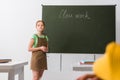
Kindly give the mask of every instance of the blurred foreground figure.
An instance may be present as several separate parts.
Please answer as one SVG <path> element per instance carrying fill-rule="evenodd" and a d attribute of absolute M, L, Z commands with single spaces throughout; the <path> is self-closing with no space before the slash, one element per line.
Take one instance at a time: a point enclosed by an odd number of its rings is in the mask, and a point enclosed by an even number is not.
<path fill-rule="evenodd" d="M 79 80 L 120 80 L 120 44 L 114 43 L 116 42 L 112 42 L 110 43 L 106 46 L 106 50 L 104 55 L 95 61 L 93 65 L 93 72 L 95 73 L 91 74 L 86 74 L 81 76 L 76 79 Z"/>

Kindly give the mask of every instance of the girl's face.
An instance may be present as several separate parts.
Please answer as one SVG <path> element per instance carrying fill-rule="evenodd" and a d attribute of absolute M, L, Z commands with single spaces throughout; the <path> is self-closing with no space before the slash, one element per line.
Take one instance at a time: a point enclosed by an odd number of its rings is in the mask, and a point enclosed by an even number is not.
<path fill-rule="evenodd" d="M 36 24 L 36 28 L 38 32 L 43 32 L 44 30 L 44 26 L 43 22 L 39 22 Z"/>

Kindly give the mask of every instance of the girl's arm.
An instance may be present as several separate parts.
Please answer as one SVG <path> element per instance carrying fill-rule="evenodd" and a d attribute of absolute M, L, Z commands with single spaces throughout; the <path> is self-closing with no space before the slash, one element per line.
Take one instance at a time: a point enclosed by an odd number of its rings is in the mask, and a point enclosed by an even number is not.
<path fill-rule="evenodd" d="M 29 52 L 41 50 L 41 48 L 39 47 L 33 48 L 34 40 L 35 39 L 31 39 L 29 45 L 28 46 L 28 50 Z"/>

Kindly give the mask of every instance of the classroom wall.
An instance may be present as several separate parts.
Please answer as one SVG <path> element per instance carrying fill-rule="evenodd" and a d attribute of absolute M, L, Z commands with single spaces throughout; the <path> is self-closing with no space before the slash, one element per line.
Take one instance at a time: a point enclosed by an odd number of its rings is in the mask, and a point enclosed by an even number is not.
<path fill-rule="evenodd" d="M 28 45 L 28 41 L 29 41 L 31 36 L 35 31 L 35 24 L 36 20 L 41 19 L 41 9 L 40 0 L 0 0 L 0 58 L 12 58 L 14 60 L 26 60 L 28 59 L 30 54 L 29 55 L 27 49 Z"/>

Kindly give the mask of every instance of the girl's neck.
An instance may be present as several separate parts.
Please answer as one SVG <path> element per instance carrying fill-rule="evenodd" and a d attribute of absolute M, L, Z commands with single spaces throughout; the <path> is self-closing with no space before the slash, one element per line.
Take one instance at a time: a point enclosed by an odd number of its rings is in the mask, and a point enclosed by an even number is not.
<path fill-rule="evenodd" d="M 37 35 L 40 36 L 44 34 L 42 32 L 38 32 Z"/>

